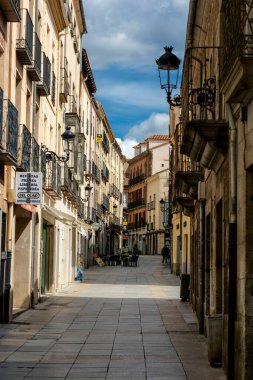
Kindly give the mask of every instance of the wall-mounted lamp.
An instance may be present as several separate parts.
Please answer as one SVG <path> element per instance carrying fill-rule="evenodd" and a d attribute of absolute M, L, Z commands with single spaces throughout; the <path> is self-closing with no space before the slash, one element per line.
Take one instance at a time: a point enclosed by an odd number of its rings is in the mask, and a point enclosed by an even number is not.
<path fill-rule="evenodd" d="M 88 202 L 89 198 L 90 198 L 90 194 L 93 187 L 89 184 L 88 183 L 85 187 L 85 198 L 82 198 L 80 199 L 84 202 Z"/>
<path fill-rule="evenodd" d="M 162 212 L 164 211 L 165 203 L 164 199 L 162 197 L 160 201 L 159 200 L 160 206 L 160 208 Z"/>
<path fill-rule="evenodd" d="M 168 217 L 169 207 L 168 202 L 166 202 L 162 197 L 160 201 L 159 200 L 161 212 L 163 213 L 163 222 L 162 222 L 165 229 L 168 227 Z"/>
<path fill-rule="evenodd" d="M 71 127 L 67 126 L 65 130 L 62 134 L 61 136 L 63 141 L 63 151 L 65 155 L 59 157 L 55 152 L 51 151 L 49 151 L 47 147 L 44 145 L 42 145 L 42 149 L 45 154 L 45 156 L 46 162 L 55 161 L 67 162 L 69 159 L 70 153 L 72 150 L 73 145 L 75 138 L 75 134 L 71 131 Z"/>
<path fill-rule="evenodd" d="M 167 95 L 167 99 L 168 103 L 172 106 L 181 106 L 181 100 L 180 95 L 177 95 L 172 98 L 172 91 L 177 88 L 178 77 L 179 71 L 179 66 L 181 61 L 176 55 L 172 53 L 173 48 L 172 46 L 168 47 L 164 47 L 165 53 L 159 57 L 156 61 L 157 64 L 161 88 L 165 90 Z M 175 71 L 176 76 L 175 83 L 172 83 L 171 76 L 171 71 Z"/>

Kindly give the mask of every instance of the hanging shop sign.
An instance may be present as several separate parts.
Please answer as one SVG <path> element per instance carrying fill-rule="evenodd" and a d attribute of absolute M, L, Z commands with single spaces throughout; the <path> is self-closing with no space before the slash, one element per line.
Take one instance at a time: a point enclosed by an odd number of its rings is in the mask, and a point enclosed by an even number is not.
<path fill-rule="evenodd" d="M 15 198 L 15 204 L 30 204 L 38 205 L 42 203 L 42 172 L 17 172 L 16 175 Z"/>
<path fill-rule="evenodd" d="M 96 138 L 96 142 L 99 143 L 103 142 L 103 139 L 102 134 L 98 133 L 97 132 Z"/>

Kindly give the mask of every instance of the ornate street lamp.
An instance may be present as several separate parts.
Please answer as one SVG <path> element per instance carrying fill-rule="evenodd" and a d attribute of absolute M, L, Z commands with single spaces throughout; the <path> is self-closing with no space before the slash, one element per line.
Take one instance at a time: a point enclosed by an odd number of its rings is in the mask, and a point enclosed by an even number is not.
<path fill-rule="evenodd" d="M 80 199 L 84 202 L 88 202 L 89 198 L 90 198 L 90 194 L 93 187 L 89 184 L 88 183 L 85 187 L 85 198 L 82 198 Z"/>
<path fill-rule="evenodd" d="M 181 100 L 180 95 L 177 95 L 172 98 L 172 91 L 177 88 L 178 77 L 179 71 L 179 66 L 181 61 L 176 55 L 172 53 L 173 48 L 172 46 L 168 47 L 164 47 L 165 53 L 159 57 L 156 61 L 157 64 L 161 88 L 165 90 L 167 95 L 167 99 L 168 103 L 172 106 L 181 106 Z M 173 70 L 176 76 L 175 83 L 172 82 L 171 73 Z"/>
<path fill-rule="evenodd" d="M 164 211 L 165 202 L 163 198 L 161 198 L 160 202 L 159 200 L 160 206 L 160 208 L 163 213 Z"/>
<path fill-rule="evenodd" d="M 64 155 L 59 157 L 55 152 L 51 151 L 49 151 L 47 147 L 44 145 L 42 145 L 42 150 L 43 150 L 45 154 L 45 158 L 46 162 L 55 161 L 66 162 L 69 160 L 70 156 L 70 152 L 72 151 L 75 138 L 75 133 L 72 132 L 70 126 L 67 126 L 65 130 L 62 134 L 61 136 L 63 141 L 63 149 Z"/>
<path fill-rule="evenodd" d="M 169 202 L 164 200 L 162 197 L 160 201 L 159 200 L 161 212 L 163 213 L 163 219 L 162 223 L 164 228 L 164 245 L 171 247 L 171 240 L 172 236 L 171 231 L 171 224 L 170 226 L 171 221 L 170 214 L 170 209 Z"/>

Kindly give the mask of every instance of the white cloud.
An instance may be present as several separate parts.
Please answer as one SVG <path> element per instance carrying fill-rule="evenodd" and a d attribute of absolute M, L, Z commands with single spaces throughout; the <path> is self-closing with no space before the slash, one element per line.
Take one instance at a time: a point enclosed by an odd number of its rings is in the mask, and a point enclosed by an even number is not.
<path fill-rule="evenodd" d="M 159 110 L 164 109 L 164 105 L 166 105 L 166 96 L 165 92 L 161 91 L 158 78 L 157 79 L 157 83 L 154 84 L 147 81 L 146 83 L 134 82 L 120 82 L 116 79 L 105 79 L 100 82 L 100 86 L 98 90 L 97 97 L 109 101 L 113 101 L 117 105 L 125 105 L 135 107 L 140 107 L 143 109 L 154 109 Z"/>
<path fill-rule="evenodd" d="M 116 138 L 116 139 L 119 144 L 123 154 L 128 158 L 128 159 L 133 157 L 134 155 L 134 151 L 133 147 L 139 143 L 134 139 L 128 138 L 120 139 L 122 138 Z"/>
<path fill-rule="evenodd" d="M 128 138 L 132 137 L 139 141 L 141 141 L 150 136 L 154 134 L 168 134 L 169 115 L 164 113 L 152 113 L 149 117 L 149 118 L 135 125 L 131 128 L 130 129 L 125 137 Z"/>
<path fill-rule="evenodd" d="M 127 158 L 131 158 L 134 156 L 134 152 L 133 147 L 146 138 L 154 134 L 168 134 L 169 115 L 164 113 L 152 113 L 149 118 L 133 126 L 126 135 L 125 135 L 123 139 L 117 137 L 116 139 L 120 146 L 123 153 Z"/>
<path fill-rule="evenodd" d="M 83 0 L 85 10 L 88 33 L 84 38 L 83 43 L 91 59 L 91 64 L 94 69 L 104 69 L 118 65 L 122 67 L 127 67 L 143 69 L 142 67 L 154 65 L 154 60 L 160 56 L 162 52 L 162 47 L 166 45 L 175 45 L 175 54 L 180 53 L 181 58 L 184 45 L 185 31 L 189 0 L 143 0 L 139 1 L 133 0 Z"/>

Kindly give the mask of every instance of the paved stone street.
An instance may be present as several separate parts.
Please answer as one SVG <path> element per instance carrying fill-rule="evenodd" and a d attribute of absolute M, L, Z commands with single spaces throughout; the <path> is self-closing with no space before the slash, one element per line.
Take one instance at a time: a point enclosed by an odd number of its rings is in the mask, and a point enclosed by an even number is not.
<path fill-rule="evenodd" d="M 169 268 L 161 263 L 161 257 L 140 257 L 139 267 L 95 267 L 86 271 L 84 283 L 75 283 L 56 296 L 52 296 L 33 310 L 29 310 L 16 317 L 13 324 L 1 326 L 0 353 L 1 364 L 0 369 L 0 379 L 65 379 L 148 380 L 168 379 L 173 380 L 207 380 L 211 379 L 220 380 L 225 379 L 222 369 L 210 367 L 207 357 L 207 350 L 205 339 L 197 334 L 197 322 L 189 304 L 179 301 L 179 279 L 169 273 Z"/>

